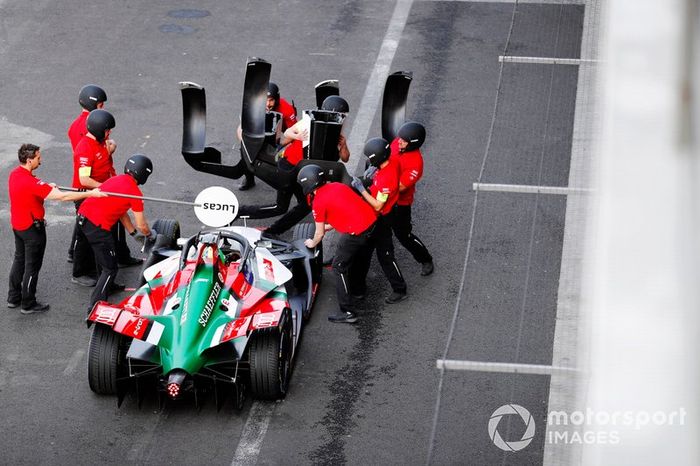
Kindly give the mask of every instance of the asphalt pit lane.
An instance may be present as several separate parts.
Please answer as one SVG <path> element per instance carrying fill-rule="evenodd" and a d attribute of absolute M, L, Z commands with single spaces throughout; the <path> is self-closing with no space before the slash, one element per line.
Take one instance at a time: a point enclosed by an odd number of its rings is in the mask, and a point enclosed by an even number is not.
<path fill-rule="evenodd" d="M 184 26 L 173 24 L 164 24 L 159 27 L 160 31 L 164 33 L 174 33 L 178 34 L 187 35 L 194 33 L 197 29 L 190 26 Z"/>
<path fill-rule="evenodd" d="M 167 13 L 169 17 L 178 18 L 201 18 L 206 17 L 211 15 L 210 11 L 205 10 L 191 9 L 181 9 L 179 10 L 173 10 Z"/>

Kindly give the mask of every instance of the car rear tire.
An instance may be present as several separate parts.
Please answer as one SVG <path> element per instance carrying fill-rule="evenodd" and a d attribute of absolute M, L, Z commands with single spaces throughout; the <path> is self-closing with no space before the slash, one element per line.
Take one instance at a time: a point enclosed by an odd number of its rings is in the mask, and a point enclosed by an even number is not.
<path fill-rule="evenodd" d="M 127 375 L 126 360 L 126 354 L 128 350 L 128 339 L 120 334 L 113 331 L 110 327 L 99 323 L 94 326 L 88 349 L 88 377 L 90 389 L 97 394 L 106 395 L 117 395 L 119 380 Z"/>
<path fill-rule="evenodd" d="M 323 264 L 323 244 L 322 242 L 317 245 L 318 255 L 310 261 L 312 277 L 313 283 L 320 284 L 322 280 Z M 308 239 L 313 238 L 315 231 L 315 224 L 311 223 L 300 223 L 295 226 L 293 232 L 293 240 Z"/>
<path fill-rule="evenodd" d="M 291 314 L 288 309 L 283 314 L 281 325 L 275 328 L 268 328 L 257 330 L 253 334 L 249 349 L 250 378 L 249 385 L 252 396 L 257 399 L 266 400 L 275 400 L 284 398 L 287 393 L 292 366 L 292 337 Z"/>

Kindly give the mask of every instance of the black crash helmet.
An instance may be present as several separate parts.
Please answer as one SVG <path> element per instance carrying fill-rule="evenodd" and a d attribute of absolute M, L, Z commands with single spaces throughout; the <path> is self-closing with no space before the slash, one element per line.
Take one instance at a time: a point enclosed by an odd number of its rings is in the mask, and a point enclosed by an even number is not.
<path fill-rule="evenodd" d="M 325 98 L 321 106 L 321 110 L 332 111 L 343 113 L 349 113 L 349 105 L 347 101 L 341 97 L 336 95 L 332 95 Z"/>
<path fill-rule="evenodd" d="M 150 159 L 144 155 L 140 154 L 134 154 L 126 161 L 124 169 L 124 174 L 130 174 L 136 181 L 139 186 L 145 184 L 153 169 L 153 165 Z"/>
<path fill-rule="evenodd" d="M 398 137 L 407 142 L 408 144 L 405 150 L 410 151 L 419 149 L 425 141 L 426 133 L 424 126 L 416 122 L 410 121 L 405 123 L 399 128 Z"/>
<path fill-rule="evenodd" d="M 389 143 L 384 139 L 380 137 L 370 138 L 365 144 L 364 149 L 364 155 L 368 158 L 371 165 L 378 167 L 388 159 L 391 152 Z"/>
<path fill-rule="evenodd" d="M 115 120 L 111 113 L 101 109 L 95 109 L 90 112 L 86 121 L 88 132 L 94 136 L 99 142 L 105 141 L 106 131 L 115 127 Z"/>
<path fill-rule="evenodd" d="M 82 87 L 79 94 L 79 103 L 81 107 L 89 111 L 95 110 L 98 104 L 106 102 L 107 98 L 106 92 L 100 87 L 92 84 L 89 84 Z"/>
<path fill-rule="evenodd" d="M 312 191 L 325 183 L 324 173 L 320 166 L 314 164 L 310 164 L 301 168 L 297 176 L 297 181 L 300 185 L 305 196 L 307 196 L 313 192 Z"/>

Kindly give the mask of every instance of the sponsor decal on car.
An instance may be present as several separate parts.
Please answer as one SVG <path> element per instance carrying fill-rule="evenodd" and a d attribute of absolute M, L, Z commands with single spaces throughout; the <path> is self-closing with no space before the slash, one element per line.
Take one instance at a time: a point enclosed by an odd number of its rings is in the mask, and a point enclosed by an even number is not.
<path fill-rule="evenodd" d="M 215 306 L 222 288 L 219 282 L 216 282 L 213 287 L 212 292 L 207 300 L 206 304 L 198 320 L 198 321 L 202 327 L 205 327 L 208 321 Z"/>

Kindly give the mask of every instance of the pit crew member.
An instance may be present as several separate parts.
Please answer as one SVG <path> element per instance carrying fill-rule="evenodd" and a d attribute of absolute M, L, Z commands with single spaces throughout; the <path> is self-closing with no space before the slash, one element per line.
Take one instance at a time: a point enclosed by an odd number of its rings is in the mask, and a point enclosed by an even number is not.
<path fill-rule="evenodd" d="M 309 198 L 315 222 L 315 232 L 313 238 L 305 240 L 305 245 L 310 248 L 316 247 L 322 240 L 327 230 L 334 229 L 340 233 L 332 267 L 336 280 L 336 289 L 339 311 L 328 316 L 329 321 L 337 323 L 355 323 L 357 319 L 354 309 L 353 291 L 364 284 L 366 278 L 357 267 L 356 258 L 366 249 L 377 219 L 377 214 L 374 209 L 349 187 L 342 183 L 335 182 L 325 183 L 322 170 L 318 165 L 308 164 L 299 170 L 297 180 L 304 194 Z"/>
<path fill-rule="evenodd" d="M 390 214 L 392 230 L 399 242 L 411 253 L 415 260 L 422 265 L 421 275 L 426 276 L 431 274 L 434 270 L 433 259 L 424 244 L 412 231 L 411 209 L 414 199 L 417 182 L 421 179 L 423 172 L 423 158 L 420 149 L 425 140 L 426 132 L 424 127 L 419 123 L 410 121 L 405 123 L 399 128 L 398 135 L 391 144 L 391 158 L 399 164 L 399 197 Z"/>
<path fill-rule="evenodd" d="M 10 172 L 8 181 L 10 210 L 10 219 L 15 242 L 15 253 L 9 276 L 9 289 L 7 301 L 8 308 L 15 308 L 21 305 L 20 313 L 25 314 L 48 311 L 51 305 L 36 301 L 36 292 L 39 272 L 41 268 L 46 245 L 46 240 L 44 200 L 72 201 L 81 200 L 86 198 L 104 196 L 98 190 L 70 193 L 63 192 L 35 177 L 33 172 L 41 165 L 41 148 L 32 144 L 23 144 L 18 151 L 19 166 Z"/>
<path fill-rule="evenodd" d="M 84 237 L 91 247 L 101 273 L 91 296 L 88 311 L 89 313 L 97 301 L 107 300 L 118 271 L 118 264 L 115 249 L 115 241 L 111 231 L 117 222 L 121 221 L 131 236 L 135 236 L 138 232 L 154 241 L 156 232 L 149 227 L 144 214 L 143 200 L 110 196 L 105 198 L 85 200 L 78 211 L 79 237 Z M 153 169 L 152 161 L 144 155 L 136 154 L 127 159 L 124 169 L 124 174 L 109 178 L 99 186 L 102 191 L 139 196 L 143 196 L 138 186 L 145 184 Z M 80 261 L 80 255 L 83 250 L 76 248 L 76 263 Z M 132 210 L 134 214 L 135 227 L 127 211 Z"/>

